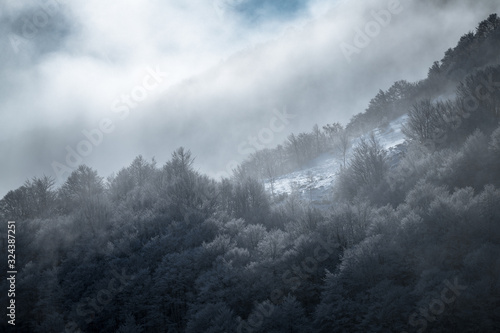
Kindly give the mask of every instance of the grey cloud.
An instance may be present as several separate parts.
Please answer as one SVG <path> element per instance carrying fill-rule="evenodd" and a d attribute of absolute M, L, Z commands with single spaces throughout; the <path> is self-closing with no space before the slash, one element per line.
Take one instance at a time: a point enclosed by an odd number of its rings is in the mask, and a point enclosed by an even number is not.
<path fill-rule="evenodd" d="M 116 127 L 112 133 L 104 135 L 103 140 L 84 161 L 105 176 L 127 164 L 139 153 L 164 163 L 175 148 L 182 145 L 192 150 L 200 170 L 215 175 L 225 170 L 229 161 L 246 158 L 238 152 L 238 146 L 268 127 L 274 110 L 285 108 L 296 116 L 282 131 L 276 132 L 270 146 L 278 144 L 291 132 L 310 130 L 313 125 L 337 121 L 345 123 L 356 113 L 363 111 L 379 89 L 387 89 L 394 81 L 402 79 L 412 81 L 424 78 L 433 61 L 441 59 L 445 50 L 455 45 L 459 38 L 500 7 L 496 1 L 485 1 L 478 4 L 472 1 L 402 1 L 403 9 L 359 54 L 354 54 L 349 64 L 339 46 L 341 42 L 352 43 L 356 28 L 363 28 L 372 18 L 371 11 L 387 8 L 388 1 L 344 1 L 324 15 L 311 19 L 310 13 L 280 23 L 274 34 L 267 34 L 227 17 L 219 17 L 212 4 L 197 5 L 178 1 L 156 7 L 150 4 L 130 6 L 122 4 L 113 9 L 97 1 L 71 3 L 58 21 L 35 38 L 36 46 L 29 52 L 13 56 L 7 38 L 0 39 L 2 50 L 0 70 L 0 114 L 3 120 L 0 138 L 0 153 L 2 157 L 0 194 L 21 185 L 25 178 L 44 173 L 53 175 L 51 161 L 65 162 L 66 146 L 74 147 L 83 139 L 82 130 L 95 128 L 103 117 L 113 119 Z M 127 94 L 144 79 L 146 66 L 157 66 L 169 73 L 166 81 L 122 121 L 111 109 L 112 102 L 122 94 Z M 20 24 L 17 20 L 30 11 L 24 7 L 2 22 L 0 28 L 4 34 Z"/>

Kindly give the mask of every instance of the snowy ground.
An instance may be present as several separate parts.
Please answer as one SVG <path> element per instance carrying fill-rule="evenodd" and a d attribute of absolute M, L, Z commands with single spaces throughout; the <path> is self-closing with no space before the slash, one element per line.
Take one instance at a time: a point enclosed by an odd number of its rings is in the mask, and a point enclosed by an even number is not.
<path fill-rule="evenodd" d="M 332 187 L 342 164 L 342 157 L 339 155 L 336 156 L 330 153 L 326 153 L 313 160 L 309 165 L 302 170 L 296 171 L 292 173 L 280 176 L 275 180 L 273 188 L 274 195 L 277 196 L 284 194 L 298 193 L 302 199 L 319 207 L 323 207 L 328 206 L 332 196 Z M 373 131 L 376 137 L 385 149 L 389 151 L 389 159 L 391 162 L 391 155 L 399 154 L 396 146 L 401 145 L 405 140 L 404 134 L 401 132 L 403 124 L 407 121 L 407 114 L 391 122 L 386 128 L 378 128 Z M 271 192 L 271 184 L 267 181 L 265 185 L 267 191 Z M 353 148 L 360 141 L 361 137 L 353 140 Z M 348 153 L 347 161 L 352 150 L 352 149 Z M 362 136 L 368 138 L 369 134 Z"/>

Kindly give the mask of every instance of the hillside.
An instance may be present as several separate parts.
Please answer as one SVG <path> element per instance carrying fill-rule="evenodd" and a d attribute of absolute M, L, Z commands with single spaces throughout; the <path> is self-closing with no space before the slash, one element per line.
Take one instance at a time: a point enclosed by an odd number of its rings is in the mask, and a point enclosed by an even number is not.
<path fill-rule="evenodd" d="M 310 132 L 291 133 L 283 144 L 253 153 L 228 178 L 214 179 L 199 172 L 191 150 L 179 146 L 164 163 L 139 156 L 106 179 L 88 165 L 79 165 L 59 188 L 48 176 L 28 179 L 23 186 L 8 192 L 0 201 L 0 216 L 6 225 L 0 231 L 3 246 L 14 259 L 4 260 L 4 271 L 17 270 L 1 281 L 0 304 L 9 304 L 9 316 L 16 318 L 15 329 L 20 332 L 210 332 L 314 333 L 351 332 L 500 332 L 500 58 L 500 19 L 493 13 L 430 68 L 428 77 L 417 82 L 397 81 L 387 90 L 380 90 L 362 113 L 357 114 L 345 126 L 330 119 Z M 450 68 L 464 75 L 451 75 Z"/>
<path fill-rule="evenodd" d="M 273 192 L 275 196 L 279 197 L 285 194 L 292 194 L 296 193 L 300 195 L 301 199 L 316 207 L 324 209 L 328 209 L 331 205 L 335 180 L 342 167 L 343 157 L 333 153 L 329 152 L 321 155 L 310 162 L 301 170 L 297 171 L 277 177 L 274 181 L 272 191 L 269 180 L 265 180 L 265 188 L 269 193 Z M 407 115 L 403 115 L 382 128 L 376 128 L 373 132 L 376 138 L 389 153 L 388 158 L 392 165 L 396 165 L 401 155 L 405 149 L 404 143 L 406 138 L 402 132 L 402 128 L 408 118 Z M 347 154 L 348 160 L 352 154 L 352 147 L 356 146 L 359 142 L 361 138 L 368 138 L 371 134 L 366 134 L 353 140 Z"/>

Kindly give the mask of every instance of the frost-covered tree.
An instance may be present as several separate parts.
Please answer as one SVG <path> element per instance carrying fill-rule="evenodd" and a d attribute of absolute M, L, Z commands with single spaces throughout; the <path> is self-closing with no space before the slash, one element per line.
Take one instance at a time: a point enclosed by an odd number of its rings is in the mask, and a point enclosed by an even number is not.
<path fill-rule="evenodd" d="M 386 152 L 377 140 L 372 133 L 368 140 L 362 138 L 359 143 L 354 149 L 348 167 L 342 170 L 337 184 L 338 194 L 349 200 L 353 199 L 356 195 L 369 196 L 372 198 L 385 179 L 386 174 L 388 170 Z"/>

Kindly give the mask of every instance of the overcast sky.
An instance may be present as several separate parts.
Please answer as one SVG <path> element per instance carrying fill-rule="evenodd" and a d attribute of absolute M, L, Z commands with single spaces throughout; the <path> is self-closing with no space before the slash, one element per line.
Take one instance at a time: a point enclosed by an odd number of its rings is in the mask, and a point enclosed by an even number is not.
<path fill-rule="evenodd" d="M 160 164 L 165 163 L 173 150 L 180 146 L 190 149 L 196 158 L 196 168 L 215 177 L 221 176 L 256 147 L 274 147 L 292 132 L 309 131 L 315 123 L 348 122 L 351 116 L 364 110 L 379 89 L 386 89 L 396 80 L 416 81 L 424 78 L 433 61 L 440 60 L 447 49 L 456 45 L 460 36 L 475 29 L 478 23 L 500 7 L 497 0 L 417 1 L 373 0 L 219 0 L 211 1 L 169 0 L 163 1 L 43 0 L 29 1 L 3 0 L 0 5 L 0 196 L 20 186 L 26 178 L 45 174 L 63 181 L 77 163 L 84 163 L 96 169 L 105 177 L 127 165 L 139 154 L 149 159 L 154 156 Z M 369 30 L 372 36 L 346 58 L 346 44 L 355 47 L 356 29 Z M 373 12 L 380 13 L 378 24 Z"/>

